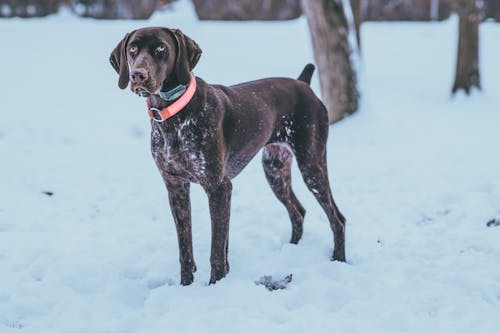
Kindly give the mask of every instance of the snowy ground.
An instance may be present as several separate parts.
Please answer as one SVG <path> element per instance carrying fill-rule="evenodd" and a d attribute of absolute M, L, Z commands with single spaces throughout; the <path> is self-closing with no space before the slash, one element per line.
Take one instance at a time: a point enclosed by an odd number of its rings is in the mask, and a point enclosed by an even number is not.
<path fill-rule="evenodd" d="M 298 246 L 288 244 L 291 227 L 285 210 L 274 197 L 265 180 L 257 157 L 234 182 L 230 244 L 231 273 L 221 282 L 208 287 L 210 230 L 206 197 L 198 186 L 192 187 L 194 248 L 198 269 L 193 286 L 180 287 L 176 237 L 164 187 L 149 152 L 149 125 L 143 100 L 117 88 L 117 76 L 107 61 L 110 52 L 126 31 L 146 25 L 164 25 L 181 28 L 199 43 L 204 53 L 195 73 L 210 82 L 230 84 L 266 76 L 297 76 L 305 63 L 312 61 L 306 20 L 277 23 L 197 23 L 188 5 L 183 2 L 176 12 L 161 13 L 149 21 L 105 22 L 78 19 L 66 13 L 39 20 L 0 20 L 2 73 L 0 107 L 0 332 L 100 333 L 109 332 L 498 332 L 500 321 L 500 227 L 485 227 L 488 220 L 500 217 L 500 109 L 500 25 L 488 23 L 481 25 L 481 67 L 484 91 L 469 97 L 450 98 L 455 55 L 457 22 L 369 24 L 363 25 L 363 59 L 359 62 L 362 103 L 360 113 L 332 127 L 329 145 L 329 170 L 337 203 L 348 219 L 347 240 L 348 264 L 329 262 L 333 241 L 327 220 L 295 170 L 294 183 L 297 195 L 307 209 L 304 237 Z M 293 272 L 293 280 L 288 289 L 271 292 L 253 282 L 265 274 L 281 277 Z M 319 92 L 316 75 L 312 86 Z M 51 197 L 41 191 L 55 192 Z"/>

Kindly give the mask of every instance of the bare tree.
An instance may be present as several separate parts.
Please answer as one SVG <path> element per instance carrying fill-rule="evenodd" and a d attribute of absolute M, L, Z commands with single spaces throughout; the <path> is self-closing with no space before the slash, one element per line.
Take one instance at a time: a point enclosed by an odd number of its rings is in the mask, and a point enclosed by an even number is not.
<path fill-rule="evenodd" d="M 353 22 L 355 30 L 356 39 L 358 52 L 360 52 L 361 51 L 360 28 L 362 20 L 362 5 L 361 0 L 350 0 L 351 12 L 352 10 L 353 18 Z"/>
<path fill-rule="evenodd" d="M 101 19 L 147 19 L 153 14 L 155 10 L 160 9 L 172 2 L 174 0 L 65 0 L 69 2 L 70 6 L 75 13 L 80 16 Z"/>
<path fill-rule="evenodd" d="M 300 0 L 240 0 L 236 1 L 232 0 L 192 0 L 198 17 L 203 20 L 285 20 L 294 19 L 301 16 Z"/>
<path fill-rule="evenodd" d="M 476 87 L 481 90 L 478 53 L 479 53 L 479 24 L 482 20 L 484 16 L 484 4 L 482 0 L 456 0 L 454 6 L 459 16 L 459 37 L 455 81 L 452 90 L 453 95 L 462 88 L 468 95 L 472 87 Z"/>
<path fill-rule="evenodd" d="M 363 0 L 364 8 L 363 6 L 364 21 L 418 21 L 441 20 L 449 18 L 450 13 L 450 5 L 454 0 Z"/>
<path fill-rule="evenodd" d="M 328 110 L 330 123 L 336 122 L 348 114 L 354 113 L 358 107 L 358 99 L 359 95 L 356 86 L 356 76 L 350 61 L 350 47 L 348 41 L 348 26 L 343 7 L 342 0 L 302 0 L 302 9 L 308 20 L 313 44 L 315 59 L 318 69 L 321 87 L 322 98 Z"/>
<path fill-rule="evenodd" d="M 41 17 L 49 15 L 57 12 L 61 3 L 64 1 L 60 0 L 47 0 L 43 1 L 27 0 L 0 0 L 0 17 L 19 17 L 24 18 Z"/>
<path fill-rule="evenodd" d="M 496 0 L 487 0 L 489 1 L 485 1 L 485 7 L 486 17 L 491 18 L 492 18 L 498 22 L 500 22 L 500 1 Z"/>

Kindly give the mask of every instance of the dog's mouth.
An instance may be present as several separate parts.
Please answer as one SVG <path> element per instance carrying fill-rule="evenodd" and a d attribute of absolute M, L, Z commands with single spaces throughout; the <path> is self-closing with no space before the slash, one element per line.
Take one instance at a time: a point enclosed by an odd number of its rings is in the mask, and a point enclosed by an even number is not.
<path fill-rule="evenodd" d="M 136 85 L 132 84 L 131 86 L 131 90 L 136 94 L 139 96 L 143 97 L 147 97 L 150 95 L 158 93 L 159 89 L 153 88 L 146 84 L 142 85 Z"/>
<path fill-rule="evenodd" d="M 134 93 L 141 97 L 147 97 L 151 94 L 152 93 L 143 87 L 137 87 L 133 88 Z"/>

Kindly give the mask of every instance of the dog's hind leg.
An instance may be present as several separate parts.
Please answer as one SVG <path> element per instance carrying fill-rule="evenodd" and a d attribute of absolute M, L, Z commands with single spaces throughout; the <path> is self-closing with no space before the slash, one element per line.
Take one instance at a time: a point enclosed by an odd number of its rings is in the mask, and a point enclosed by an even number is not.
<path fill-rule="evenodd" d="M 338 261 L 345 261 L 345 230 L 346 220 L 337 207 L 335 203 L 332 195 L 328 177 L 326 153 L 326 147 L 329 129 L 327 111 L 324 105 L 310 91 L 309 110 L 306 110 L 296 116 L 289 140 L 293 151 L 296 158 L 299 169 L 308 188 L 313 194 L 327 215 L 333 233 L 334 241 L 334 249 L 331 259 Z"/>
<path fill-rule="evenodd" d="M 285 206 L 288 211 L 292 225 L 292 230 L 291 243 L 297 244 L 301 237 L 303 232 L 303 225 L 305 210 L 296 197 L 291 186 L 291 166 L 293 158 L 293 154 L 289 150 L 284 144 L 269 144 L 264 147 L 262 158 L 262 162 L 267 180 L 276 196 Z"/>
<path fill-rule="evenodd" d="M 331 191 L 328 178 L 326 160 L 326 151 L 324 151 L 317 156 L 310 155 L 310 151 L 297 150 L 296 155 L 298 165 L 304 180 L 308 188 L 316 198 L 327 215 L 334 238 L 334 251 L 331 259 L 338 261 L 345 261 L 345 228 L 346 220 L 339 210 L 334 201 Z"/>

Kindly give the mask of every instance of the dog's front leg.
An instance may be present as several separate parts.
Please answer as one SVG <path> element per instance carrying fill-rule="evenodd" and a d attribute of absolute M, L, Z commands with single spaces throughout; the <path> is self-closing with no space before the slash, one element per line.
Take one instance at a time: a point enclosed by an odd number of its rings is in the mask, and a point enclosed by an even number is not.
<path fill-rule="evenodd" d="M 193 274 L 196 270 L 196 267 L 193 256 L 191 219 L 190 200 L 189 192 L 190 186 L 190 182 L 173 181 L 166 178 L 165 183 L 168 191 L 171 210 L 175 223 L 178 238 L 179 252 L 179 257 L 181 269 L 181 285 L 190 285 L 193 281 Z"/>
<path fill-rule="evenodd" d="M 210 284 L 212 284 L 226 276 L 229 271 L 229 267 L 227 258 L 230 212 L 230 206 L 232 187 L 231 181 L 225 176 L 221 181 L 215 184 L 209 184 L 204 187 L 208 196 L 212 230 L 210 264 L 211 262 L 211 273 Z"/>

